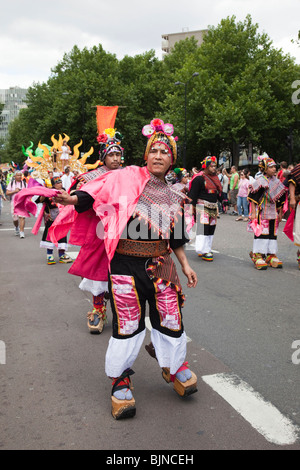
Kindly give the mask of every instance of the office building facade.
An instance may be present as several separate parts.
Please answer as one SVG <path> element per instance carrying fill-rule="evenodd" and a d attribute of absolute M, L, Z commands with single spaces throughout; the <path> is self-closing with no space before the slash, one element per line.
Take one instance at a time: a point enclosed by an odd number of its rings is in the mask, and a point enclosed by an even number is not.
<path fill-rule="evenodd" d="M 199 46 L 203 43 L 203 39 L 208 30 L 206 29 L 207 30 L 188 31 L 188 30 L 177 33 L 163 34 L 162 37 L 162 49 L 163 55 L 170 53 L 176 43 L 187 38 L 191 38 L 193 35 L 197 41 Z"/>
<path fill-rule="evenodd" d="M 11 87 L 8 89 L 0 89 L 0 102 L 5 105 L 0 115 L 0 140 L 6 140 L 8 136 L 8 129 L 9 125 L 19 114 L 20 110 L 27 107 L 26 103 L 26 99 L 27 89 L 22 88 L 18 87 Z"/>

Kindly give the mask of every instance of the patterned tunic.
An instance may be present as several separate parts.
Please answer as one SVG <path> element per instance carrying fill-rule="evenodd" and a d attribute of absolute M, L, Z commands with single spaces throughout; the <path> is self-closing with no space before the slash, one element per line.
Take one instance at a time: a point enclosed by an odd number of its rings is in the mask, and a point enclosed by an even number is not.
<path fill-rule="evenodd" d="M 277 209 L 283 206 L 285 201 L 286 195 L 286 187 L 276 177 L 268 178 L 262 174 L 259 178 L 249 185 L 249 189 L 248 200 L 258 205 L 261 219 L 266 220 L 273 220 L 277 218 Z"/>

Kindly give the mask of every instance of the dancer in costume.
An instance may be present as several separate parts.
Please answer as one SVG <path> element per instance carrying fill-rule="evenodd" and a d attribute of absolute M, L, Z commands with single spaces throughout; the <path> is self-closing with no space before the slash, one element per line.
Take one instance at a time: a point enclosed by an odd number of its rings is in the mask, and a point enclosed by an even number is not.
<path fill-rule="evenodd" d="M 14 203 L 17 194 L 24 188 L 26 188 L 26 182 L 23 178 L 23 173 L 20 171 L 16 171 L 13 177 L 10 182 L 7 186 L 6 194 L 11 198 L 11 211 L 13 222 L 15 229 L 15 235 L 21 238 L 25 238 L 25 232 L 24 234 L 25 224 L 25 217 L 18 215 L 15 211 Z"/>
<path fill-rule="evenodd" d="M 47 248 L 47 264 L 50 265 L 56 264 L 56 262 L 53 255 L 54 245 L 48 238 L 48 233 L 49 229 L 58 215 L 59 213 L 59 209 L 56 203 L 54 203 L 53 199 L 48 197 L 41 196 L 40 195 L 36 201 L 36 204 L 43 203 L 43 212 L 45 224 L 45 227 L 40 245 L 41 248 Z M 58 245 L 59 263 L 71 263 L 72 259 L 65 253 L 67 251 L 68 247 L 67 237 L 66 236 L 59 240 Z M 52 188 L 58 190 L 63 190 L 61 178 L 56 177 L 51 180 Z"/>
<path fill-rule="evenodd" d="M 282 268 L 282 263 L 277 256 L 278 247 L 277 236 L 278 228 L 279 224 L 282 219 L 282 211 L 286 196 L 286 188 L 276 176 L 276 164 L 274 160 L 268 157 L 260 158 L 259 167 L 261 173 L 254 182 L 251 183 L 249 187 L 248 200 L 251 204 L 250 223 L 248 227 L 253 226 L 254 220 L 259 230 L 254 236 L 253 250 L 249 253 L 256 269 L 260 270 L 264 270 L 269 267 L 278 268 Z"/>
<path fill-rule="evenodd" d="M 216 173 L 217 165 L 217 160 L 215 156 L 207 156 L 202 163 L 202 170 L 201 174 L 193 178 L 188 196 L 191 198 L 194 209 L 194 215 L 196 223 L 196 236 L 195 249 L 197 254 L 205 261 L 213 261 L 212 246 L 215 231 L 217 222 L 218 210 L 218 200 L 222 202 L 222 187 L 219 179 Z"/>
<path fill-rule="evenodd" d="M 87 325 L 90 332 L 98 334 L 102 332 L 107 321 L 106 310 L 106 299 L 108 291 L 108 261 L 103 242 L 103 240 L 98 239 L 94 240 L 95 245 L 93 250 L 88 233 L 78 255 L 78 256 L 68 273 L 83 277 L 79 287 L 84 291 L 92 293 L 93 297 L 93 310 L 87 313 Z M 86 183 L 95 179 L 109 171 L 116 170 L 120 168 L 124 150 L 121 146 L 122 135 L 112 129 L 107 129 L 97 137 L 100 147 L 100 159 L 103 165 L 97 169 L 81 175 L 77 179 L 71 187 L 70 194 L 72 194 Z M 93 253 L 97 258 L 97 262 L 94 258 L 94 265 L 92 266 L 81 261 L 90 258 Z M 92 209 L 89 210 L 90 215 L 95 221 L 95 226 L 101 222 Z"/>
<path fill-rule="evenodd" d="M 289 190 L 289 204 L 291 209 L 295 211 L 295 217 L 293 226 L 294 238 L 294 242 L 295 246 L 300 247 L 300 162 L 292 169 L 287 179 L 287 183 Z M 299 270 L 300 268 L 300 248 L 297 253 L 297 259 Z"/>
<path fill-rule="evenodd" d="M 180 191 L 181 191 L 186 194 L 188 191 L 188 175 L 186 170 L 182 168 L 176 168 L 174 171 L 176 175 L 176 181 L 173 186 L 173 189 Z"/>
<path fill-rule="evenodd" d="M 60 153 L 60 159 L 62 163 L 62 168 L 64 169 L 66 165 L 68 165 L 70 157 L 71 152 L 70 148 L 67 144 L 67 142 L 65 139 L 61 147 L 61 151 L 58 152 L 59 155 Z"/>
<path fill-rule="evenodd" d="M 130 385 L 133 365 L 145 338 L 145 319 L 146 301 L 149 305 L 149 315 L 152 326 L 151 339 L 158 363 L 163 370 L 163 376 L 167 382 L 173 382 L 175 389 L 182 397 L 197 391 L 197 378 L 190 370 L 186 362 L 186 339 L 182 319 L 183 294 L 176 268 L 170 253 L 174 252 L 188 281 L 188 287 L 195 287 L 197 283 L 197 275 L 190 267 L 184 251 L 184 244 L 188 241 L 184 233 L 183 205 L 185 201 L 184 193 L 175 191 L 165 182 L 165 176 L 177 156 L 176 142 L 173 136 L 173 126 L 155 118 L 150 125 L 144 126 L 143 133 L 148 139 L 145 154 L 147 166 L 143 168 L 132 166 L 116 171 L 110 172 L 87 184 L 73 195 L 58 195 L 56 201 L 65 204 L 74 204 L 79 214 L 74 227 L 80 224 L 84 211 L 92 206 L 101 219 L 104 227 L 104 242 L 108 258 L 110 272 L 109 279 L 109 287 L 113 317 L 113 333 L 106 353 L 105 368 L 107 376 L 112 378 L 112 413 L 115 419 L 135 416 L 135 404 Z"/>
<path fill-rule="evenodd" d="M 36 170 L 31 173 L 27 189 L 25 182 L 21 185 L 17 181 L 20 176 L 16 176 L 16 183 L 12 186 L 19 186 L 13 190 L 12 212 L 14 210 L 14 223 L 16 226 L 16 234 L 20 234 L 20 238 L 24 238 L 24 229 L 25 217 L 30 217 L 30 213 L 38 217 L 32 232 L 36 235 L 38 233 L 44 212 L 38 215 L 39 209 L 32 199 L 38 196 L 51 197 L 57 193 L 51 183 L 52 177 L 59 177 L 62 175 L 54 171 L 51 154 L 51 147 L 46 144 L 38 144 L 38 148 L 35 151 L 35 157 L 30 150 L 33 146 L 33 142 L 30 148 L 23 152 L 29 158 L 25 161 L 27 166 Z M 75 146 L 70 164 L 70 168 L 81 172 L 85 172 L 90 168 L 96 166 L 85 164 L 86 160 L 93 151 L 93 147 L 80 158 L 79 149 L 80 143 Z M 62 143 L 66 143 L 68 139 L 62 139 L 61 135 L 58 141 L 52 136 L 55 148 L 60 148 Z M 47 208 L 48 213 L 50 209 L 53 213 L 59 209 L 51 206 L 52 203 L 48 201 Z M 60 256 L 60 262 L 70 262 L 70 258 L 66 255 Z M 20 233 L 17 219 L 20 219 Z M 52 257 L 50 258 L 51 265 L 53 263 Z M 47 190 L 43 191 L 43 185 Z M 38 188 L 36 194 L 34 188 Z M 52 223 L 46 228 L 49 229 Z M 49 241 L 45 238 L 44 242 Z M 53 223 L 53 218 L 50 214 L 52 221 Z M 54 247 L 47 247 L 50 249 Z M 51 189 L 49 193 L 48 189 Z"/>

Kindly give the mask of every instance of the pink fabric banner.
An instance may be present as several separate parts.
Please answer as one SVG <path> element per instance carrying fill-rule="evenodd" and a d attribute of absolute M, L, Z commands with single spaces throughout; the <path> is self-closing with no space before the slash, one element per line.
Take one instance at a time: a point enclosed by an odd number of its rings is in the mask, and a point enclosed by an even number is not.
<path fill-rule="evenodd" d="M 294 229 L 295 211 L 296 210 L 292 210 L 288 218 L 284 228 L 283 231 L 289 239 L 293 242 L 294 242 L 294 235 L 293 233 Z"/>
<path fill-rule="evenodd" d="M 36 186 L 24 189 L 15 195 L 14 202 L 14 210 L 15 214 L 21 217 L 30 217 L 30 213 L 35 216 L 37 211 L 37 207 L 35 203 L 30 200 L 34 196 L 54 197 L 61 192 L 60 191 L 43 187 L 44 186 Z"/>
<path fill-rule="evenodd" d="M 110 128 L 114 128 L 116 117 L 118 110 L 118 106 L 97 106 L 96 117 L 98 134 L 99 134 L 103 133 L 105 129 Z"/>

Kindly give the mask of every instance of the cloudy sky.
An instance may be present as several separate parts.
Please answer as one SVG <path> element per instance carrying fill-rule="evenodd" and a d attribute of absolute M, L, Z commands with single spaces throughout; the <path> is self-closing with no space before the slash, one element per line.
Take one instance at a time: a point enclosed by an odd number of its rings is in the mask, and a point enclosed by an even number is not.
<path fill-rule="evenodd" d="M 243 21 L 247 14 L 251 14 L 253 23 L 259 23 L 259 32 L 266 32 L 277 49 L 282 48 L 283 52 L 291 54 L 300 65 L 300 46 L 291 44 L 291 39 L 296 39 L 300 28 L 300 0 L 168 0 L 170 1 L 154 0 L 147 1 L 137 0 L 41 0 L 0 0 L 1 23 L 0 30 L 0 89 L 18 86 L 26 88 L 36 82 L 45 82 L 49 78 L 52 68 L 76 45 L 81 49 L 85 47 L 89 48 L 100 43 L 106 51 L 115 54 L 120 59 L 126 55 L 132 56 L 154 49 L 158 58 L 161 58 L 161 34 L 180 32 L 184 30 L 194 31 L 200 29 L 205 29 L 210 25 L 217 25 L 223 17 L 235 15 L 237 19 Z"/>

